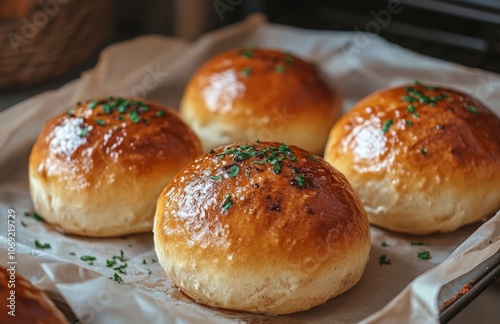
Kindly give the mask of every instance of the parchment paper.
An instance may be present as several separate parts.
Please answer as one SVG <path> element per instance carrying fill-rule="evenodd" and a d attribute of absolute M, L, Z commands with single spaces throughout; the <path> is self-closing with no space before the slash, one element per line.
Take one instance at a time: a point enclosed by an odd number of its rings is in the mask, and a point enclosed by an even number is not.
<path fill-rule="evenodd" d="M 27 161 L 31 147 L 44 123 L 53 116 L 81 99 L 113 95 L 140 95 L 177 108 L 185 85 L 196 68 L 213 55 L 238 46 L 251 45 L 286 50 L 321 65 L 329 80 L 342 90 L 346 111 L 358 100 L 371 92 L 385 87 L 408 83 L 416 79 L 424 83 L 448 85 L 469 92 L 487 103 L 496 113 L 500 115 L 500 76 L 422 56 L 389 43 L 376 36 L 355 32 L 311 31 L 269 24 L 262 16 L 256 15 L 239 24 L 208 34 L 192 44 L 178 39 L 156 36 L 146 36 L 110 46 L 103 51 L 96 67 L 60 89 L 38 95 L 0 113 L 0 215 L 2 232 L 0 237 L 1 265 L 7 265 L 7 216 L 9 207 L 16 211 L 17 271 L 43 289 L 62 295 L 83 323 L 141 322 L 162 323 L 168 322 L 183 323 L 269 322 L 276 323 L 391 322 L 436 322 L 438 314 L 437 296 L 440 286 L 467 272 L 500 249 L 500 213 L 485 223 L 471 225 L 452 233 L 416 237 L 392 233 L 372 227 L 372 248 L 367 268 L 360 282 L 352 289 L 340 296 L 308 311 L 284 316 L 268 316 L 208 308 L 191 301 L 170 284 L 156 260 L 151 233 L 114 239 L 89 239 L 63 235 L 53 230 L 51 226 L 22 215 L 33 208 L 28 191 Z M 115 272 L 105 264 L 122 250 L 124 254 L 127 274 L 122 274 L 123 285 L 109 279 Z M 419 260 L 416 253 L 430 250 L 431 260 Z M 42 250 L 35 247 L 35 240 L 50 244 L 51 248 Z M 384 253 L 391 261 L 390 265 L 380 265 L 378 259 Z M 91 264 L 79 259 L 83 254 L 97 257 Z M 424 242 L 423 246 L 410 244 L 415 241 Z"/>

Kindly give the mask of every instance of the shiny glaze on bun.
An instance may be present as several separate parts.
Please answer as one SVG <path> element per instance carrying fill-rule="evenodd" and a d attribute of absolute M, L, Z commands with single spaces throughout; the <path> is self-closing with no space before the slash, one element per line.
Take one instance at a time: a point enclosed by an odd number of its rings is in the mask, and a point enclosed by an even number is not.
<path fill-rule="evenodd" d="M 325 159 L 344 173 L 358 192 L 373 223 L 397 231 L 419 234 L 441 231 L 451 231 L 461 226 L 478 220 L 500 208 L 500 119 L 478 100 L 464 93 L 446 88 L 417 84 L 382 90 L 368 96 L 356 104 L 354 108 L 341 118 L 332 130 L 325 152 Z"/>
<path fill-rule="evenodd" d="M 145 231 L 151 229 L 156 198 L 171 177 L 182 167 L 201 153 L 200 142 L 191 130 L 177 116 L 175 112 L 153 101 L 145 101 L 138 98 L 117 98 L 111 97 L 106 99 L 83 101 L 55 117 L 46 124 L 33 147 L 30 160 L 31 189 L 35 207 L 47 221 L 55 224 L 57 228 L 75 234 L 95 236 L 112 236 L 137 231 Z M 107 214 L 114 212 L 118 215 L 99 220 L 99 225 L 89 225 L 83 218 L 89 217 L 88 213 Z M 89 205 L 100 209 L 92 210 Z"/>
<path fill-rule="evenodd" d="M 322 153 L 330 129 L 341 112 L 341 97 L 337 90 L 329 86 L 315 64 L 304 61 L 290 54 L 266 49 L 237 49 L 220 54 L 206 62 L 191 78 L 187 86 L 181 103 L 180 114 L 199 136 L 206 150 L 225 144 L 252 140 L 258 137 L 262 140 L 281 141 L 300 146 L 317 153 Z"/>
<path fill-rule="evenodd" d="M 236 144 L 219 148 L 200 157 L 181 171 L 164 190 L 159 199 L 155 219 L 155 247 L 160 261 L 171 281 L 191 297 L 211 306 L 250 311 L 281 314 L 304 310 L 319 304 L 347 290 L 359 280 L 367 261 L 370 245 L 368 220 L 360 202 L 343 175 L 322 159 L 294 146 L 276 143 L 263 142 Z"/>

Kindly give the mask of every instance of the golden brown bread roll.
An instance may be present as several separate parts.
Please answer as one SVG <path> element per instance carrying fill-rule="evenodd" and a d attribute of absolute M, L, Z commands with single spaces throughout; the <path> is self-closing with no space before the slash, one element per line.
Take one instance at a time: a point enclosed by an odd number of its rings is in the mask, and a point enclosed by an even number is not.
<path fill-rule="evenodd" d="M 108 237 L 140 232 L 152 231 L 155 205 L 158 196 L 169 181 L 183 166 L 201 154 L 201 145 L 195 134 L 173 111 L 153 101 L 142 101 L 136 98 L 119 98 L 111 97 L 107 99 L 82 102 L 47 122 L 34 145 L 29 162 L 30 191 L 35 208 L 45 219 L 61 231 L 85 236 Z"/>
<path fill-rule="evenodd" d="M 322 155 L 330 129 L 342 110 L 340 93 L 334 88 L 330 88 L 315 65 L 304 61 L 292 55 L 276 51 L 260 49 L 240 49 L 223 53 L 206 62 L 192 77 L 186 88 L 180 107 L 180 115 L 193 129 L 199 136 L 205 150 L 227 144 L 258 139 L 269 141 L 284 141 Z"/>
<path fill-rule="evenodd" d="M 15 269 L 0 267 L 0 295 L 2 302 L 7 304 L 7 307 L 3 306 L 0 315 L 0 323 L 23 323 L 46 324 L 59 324 L 68 322 L 64 316 L 44 292 L 32 285 L 30 282 L 20 275 L 15 273 Z"/>
<path fill-rule="evenodd" d="M 381 90 L 363 99 L 333 127 L 325 152 L 325 159 L 341 171 L 348 179 L 360 197 L 372 223 L 394 231 L 415 234 L 452 231 L 463 225 L 475 222 L 500 209 L 500 119 L 478 100 L 466 94 L 446 88 L 425 86 L 416 81 L 416 85 Z"/>
<path fill-rule="evenodd" d="M 343 175 L 322 159 L 294 146 L 269 142 L 236 144 L 222 147 L 203 155 L 182 170 L 167 186 L 159 198 L 155 217 L 154 234 L 155 249 L 160 263 L 173 283 L 195 300 L 210 306 L 261 313 L 285 314 L 309 309 L 351 288 L 360 278 L 367 262 L 370 248 L 369 222 L 360 201 Z"/>

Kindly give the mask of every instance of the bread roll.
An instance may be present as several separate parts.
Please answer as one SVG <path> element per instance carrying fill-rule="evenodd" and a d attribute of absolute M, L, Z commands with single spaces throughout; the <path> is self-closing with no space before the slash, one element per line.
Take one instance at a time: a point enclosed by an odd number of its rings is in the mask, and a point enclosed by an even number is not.
<path fill-rule="evenodd" d="M 153 101 L 141 101 L 137 98 L 119 98 L 111 97 L 107 99 L 81 102 L 47 122 L 34 145 L 29 162 L 30 191 L 35 208 L 45 219 L 59 230 L 77 235 L 99 237 L 109 237 L 134 233 L 151 231 L 153 223 L 155 204 L 158 196 L 169 181 L 181 168 L 201 153 L 201 145 L 195 134 L 177 116 L 175 112 Z"/>
<path fill-rule="evenodd" d="M 56 307 L 45 293 L 34 286 L 27 280 L 20 275 L 15 273 L 15 269 L 0 267 L 0 295 L 3 305 L 0 314 L 0 323 L 23 323 L 46 324 L 63 324 L 68 322 L 62 313 Z"/>
<path fill-rule="evenodd" d="M 455 90 L 439 87 L 426 86 L 417 82 L 413 85 L 381 90 L 364 98 L 333 127 L 326 149 L 325 159 L 341 171 L 348 179 L 361 198 L 372 224 L 398 232 L 417 234 L 452 231 L 466 224 L 475 222 L 500 209 L 500 119 L 483 104 L 473 97 Z"/>
<path fill-rule="evenodd" d="M 294 146 L 267 142 L 238 144 L 222 147 L 200 157 L 177 174 L 159 197 L 155 218 L 154 242 L 159 261 L 173 284 L 197 301 L 215 307 L 261 313 L 283 314 L 307 310 L 351 288 L 360 278 L 367 262 L 370 248 L 369 222 L 360 201 L 343 175 L 322 159 Z"/>
<path fill-rule="evenodd" d="M 260 49 L 240 49 L 223 53 L 206 62 L 192 77 L 186 88 L 180 107 L 180 115 L 193 129 L 199 136 L 206 151 L 221 145 L 258 139 L 265 141 L 284 141 L 322 155 L 331 127 L 341 113 L 341 96 L 335 88 L 330 88 L 316 66 L 291 55 L 276 51 Z"/>

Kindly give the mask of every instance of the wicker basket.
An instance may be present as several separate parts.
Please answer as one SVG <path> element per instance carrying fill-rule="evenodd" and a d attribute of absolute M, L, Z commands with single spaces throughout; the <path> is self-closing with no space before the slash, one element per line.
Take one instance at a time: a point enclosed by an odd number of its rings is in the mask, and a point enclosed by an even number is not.
<path fill-rule="evenodd" d="M 33 6 L 27 15 L 19 19 L 0 20 L 0 89 L 16 88 L 29 86 L 58 77 L 88 60 L 103 44 L 110 34 L 113 18 L 113 0 L 38 0 Z"/>

